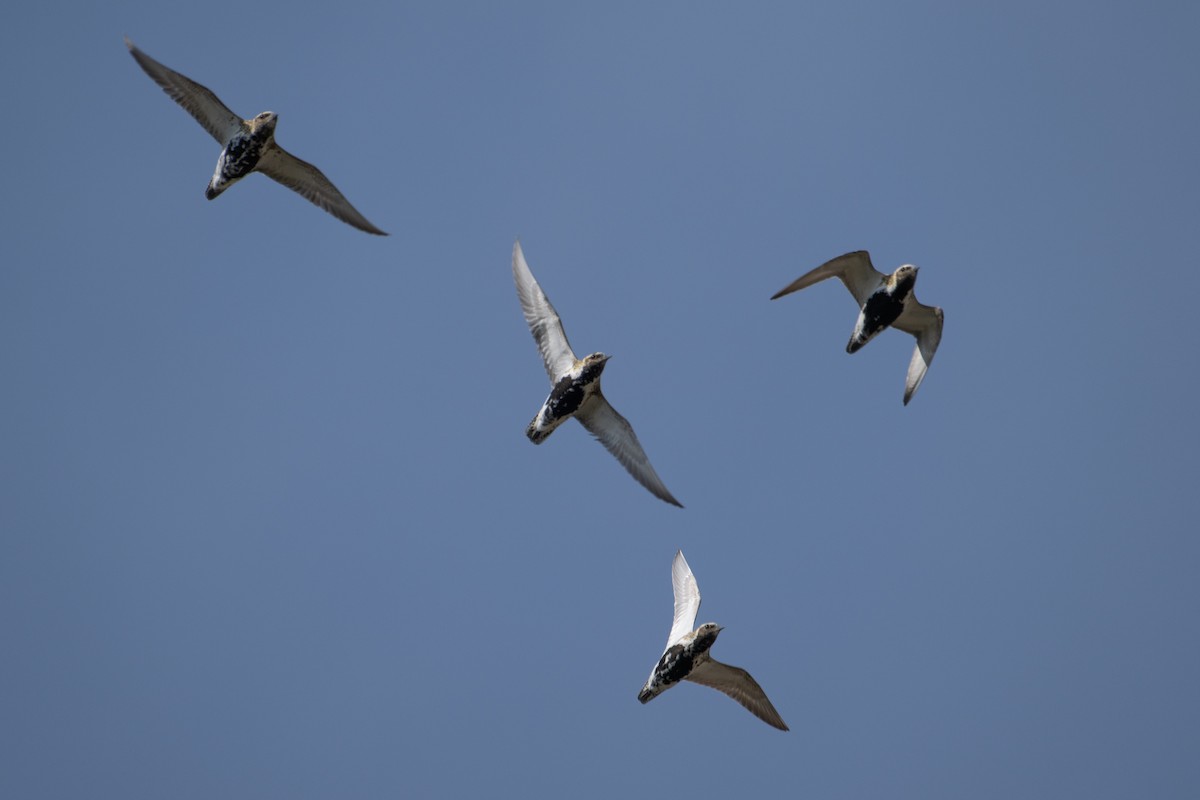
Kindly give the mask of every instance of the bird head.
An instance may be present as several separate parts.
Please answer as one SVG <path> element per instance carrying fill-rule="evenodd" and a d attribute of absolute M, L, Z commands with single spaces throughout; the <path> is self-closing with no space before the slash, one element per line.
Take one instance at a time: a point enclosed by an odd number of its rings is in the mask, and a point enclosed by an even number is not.
<path fill-rule="evenodd" d="M 607 361 L 612 357 L 598 352 L 589 355 L 582 360 L 581 368 L 581 374 L 589 374 L 598 377 L 602 373 Z"/>
<path fill-rule="evenodd" d="M 695 637 L 696 649 L 701 652 L 708 650 L 715 642 L 719 633 L 724 628 L 714 623 L 705 623 L 696 630 Z"/>
<path fill-rule="evenodd" d="M 273 132 L 276 124 L 278 115 L 274 112 L 270 111 L 264 111 L 253 118 L 250 122 L 250 127 L 252 132 L 258 132 L 264 130 Z"/>
<path fill-rule="evenodd" d="M 890 277 L 890 293 L 894 294 L 898 293 L 902 296 L 911 291 L 915 285 L 919 268 L 911 264 L 904 264 L 895 270 L 895 271 Z"/>

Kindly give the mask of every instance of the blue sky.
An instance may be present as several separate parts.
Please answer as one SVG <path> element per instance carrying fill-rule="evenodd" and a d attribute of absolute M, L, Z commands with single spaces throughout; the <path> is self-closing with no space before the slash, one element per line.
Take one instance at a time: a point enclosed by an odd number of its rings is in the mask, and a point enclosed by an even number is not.
<path fill-rule="evenodd" d="M 294 3 L 217 7 L 192 4 L 22 5 L 2 11 L 7 201 L 0 247 L 0 748 L 3 797 L 653 796 L 689 780 L 723 796 L 891 797 L 1194 797 L 1200 789 L 1197 482 L 1195 325 L 1199 12 L 1190 4 L 768 4 L 379 4 L 294 13 Z M 549 387 L 511 286 L 510 251 L 516 237 L 578 351 L 612 353 L 603 384 L 684 510 L 656 501 L 573 422 L 536 448 L 522 434 Z M 219 149 L 131 60 L 122 35 L 246 115 L 276 110 L 280 144 L 321 168 L 388 239 L 364 236 L 259 175 L 209 203 L 202 195 Z M 888 331 L 852 357 L 843 352 L 856 312 L 844 288 L 829 282 L 773 303 L 770 295 L 819 262 L 865 248 L 881 269 L 919 264 L 918 297 L 946 309 L 945 337 L 925 383 L 907 409 L 901 402 L 912 337 Z M 792 729 L 779 734 L 715 691 L 683 684 L 642 707 L 635 698 L 671 627 L 670 562 L 682 547 L 705 596 L 698 620 L 724 624 L 715 657 L 752 671 Z"/>

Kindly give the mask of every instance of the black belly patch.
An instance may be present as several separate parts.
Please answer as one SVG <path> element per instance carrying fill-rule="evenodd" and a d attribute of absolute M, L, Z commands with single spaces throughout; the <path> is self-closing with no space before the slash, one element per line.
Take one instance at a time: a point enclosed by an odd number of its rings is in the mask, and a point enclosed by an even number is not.
<path fill-rule="evenodd" d="M 678 644 L 671 647 L 664 653 L 655 669 L 655 675 L 657 680 L 664 684 L 670 685 L 680 682 L 692 671 L 694 659 L 692 650 Z"/>
<path fill-rule="evenodd" d="M 869 336 L 892 324 L 899 317 L 903 310 L 903 299 L 897 300 L 894 296 L 883 293 L 876 293 L 869 298 L 863 310 L 864 318 L 864 336 Z"/>
<path fill-rule="evenodd" d="M 250 173 L 259 162 L 263 148 L 263 142 L 252 136 L 240 136 L 231 141 L 223 156 L 223 161 L 221 171 L 223 177 L 231 181 L 244 177 Z"/>
<path fill-rule="evenodd" d="M 568 416 L 576 412 L 584 401 L 586 393 L 585 384 L 578 380 L 573 380 L 569 377 L 564 377 L 555 384 L 546 402 L 546 412 L 544 416 L 544 421 L 549 422 Z"/>

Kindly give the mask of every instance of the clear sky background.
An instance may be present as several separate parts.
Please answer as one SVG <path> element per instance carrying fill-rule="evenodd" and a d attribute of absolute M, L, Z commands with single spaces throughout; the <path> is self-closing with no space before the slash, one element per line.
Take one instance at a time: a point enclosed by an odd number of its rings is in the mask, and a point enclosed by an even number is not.
<path fill-rule="evenodd" d="M 682 786 L 718 796 L 952 798 L 1188 798 L 1200 795 L 1200 572 L 1196 334 L 1200 11 L 1194 3 L 625 4 L 332 4 L 314 11 L 275 1 L 233 4 L 8 4 L 0 14 L 5 194 L 0 269 L 0 796 L 15 798 L 658 796 Z M 682 511 L 655 500 L 573 422 L 536 448 L 522 434 L 549 387 L 512 286 L 509 253 L 517 236 L 579 353 L 610 352 L 604 392 L 630 421 Z M 237 113 L 279 112 L 278 142 L 320 167 L 388 239 L 360 234 L 260 175 L 208 203 L 202 194 L 220 149 L 128 56 L 124 34 L 155 58 L 211 88 Z M 853 357 L 843 351 L 857 312 L 845 288 L 829 282 L 773 303 L 770 295 L 823 260 L 867 248 L 880 269 L 919 264 L 918 297 L 946 310 L 945 338 L 925 382 L 907 409 L 900 401 L 913 338 L 890 330 Z M 751 670 L 793 730 L 776 732 L 716 691 L 685 683 L 642 707 L 635 696 L 661 652 L 671 621 L 670 562 L 682 547 L 705 596 L 698 620 L 724 624 L 715 657 Z"/>

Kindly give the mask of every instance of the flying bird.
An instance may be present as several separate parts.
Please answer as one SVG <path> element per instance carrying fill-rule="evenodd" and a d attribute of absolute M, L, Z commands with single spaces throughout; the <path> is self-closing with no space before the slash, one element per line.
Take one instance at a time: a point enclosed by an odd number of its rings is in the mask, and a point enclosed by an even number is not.
<path fill-rule="evenodd" d="M 212 91 L 163 65 L 140 50 L 126 37 L 125 42 L 132 56 L 147 74 L 174 100 L 198 121 L 223 146 L 215 170 L 206 190 L 206 199 L 213 200 L 232 185 L 251 173 L 257 171 L 293 190 L 330 214 L 363 231 L 378 235 L 388 235 L 364 218 L 318 168 L 290 154 L 274 141 L 277 113 L 265 111 L 250 119 L 242 119 L 223 104 Z"/>
<path fill-rule="evenodd" d="M 541 353 L 552 387 L 548 397 L 527 428 L 526 435 L 535 444 L 540 444 L 559 426 L 572 416 L 615 457 L 636 480 L 657 497 L 668 503 L 683 508 L 667 489 L 653 468 L 629 422 L 613 408 L 601 392 L 600 377 L 610 356 L 597 352 L 578 360 L 569 344 L 559 316 L 529 269 L 518 240 L 513 249 L 512 268 L 515 285 L 524 316 Z"/>
<path fill-rule="evenodd" d="M 856 251 L 835 258 L 805 274 L 772 296 L 774 300 L 832 277 L 837 277 L 843 282 L 861 309 L 846 349 L 848 353 L 855 353 L 887 327 L 891 326 L 915 336 L 916 344 L 906 377 L 906 387 L 903 401 L 906 406 L 923 380 L 941 340 L 944 319 L 943 308 L 923 305 L 916 299 L 914 289 L 919 267 L 909 264 L 902 265 L 889 275 L 878 272 L 873 266 L 867 251 Z"/>
<path fill-rule="evenodd" d="M 789 730 L 761 687 L 747 671 L 715 661 L 709 651 L 723 628 L 713 623 L 707 623 L 692 631 L 701 600 L 697 583 L 680 549 L 675 556 L 672 567 L 672 578 L 674 597 L 674 617 L 666 649 L 638 695 L 639 701 L 644 704 L 681 681 L 686 680 L 716 689 L 726 694 L 767 724 L 784 731 Z"/>

